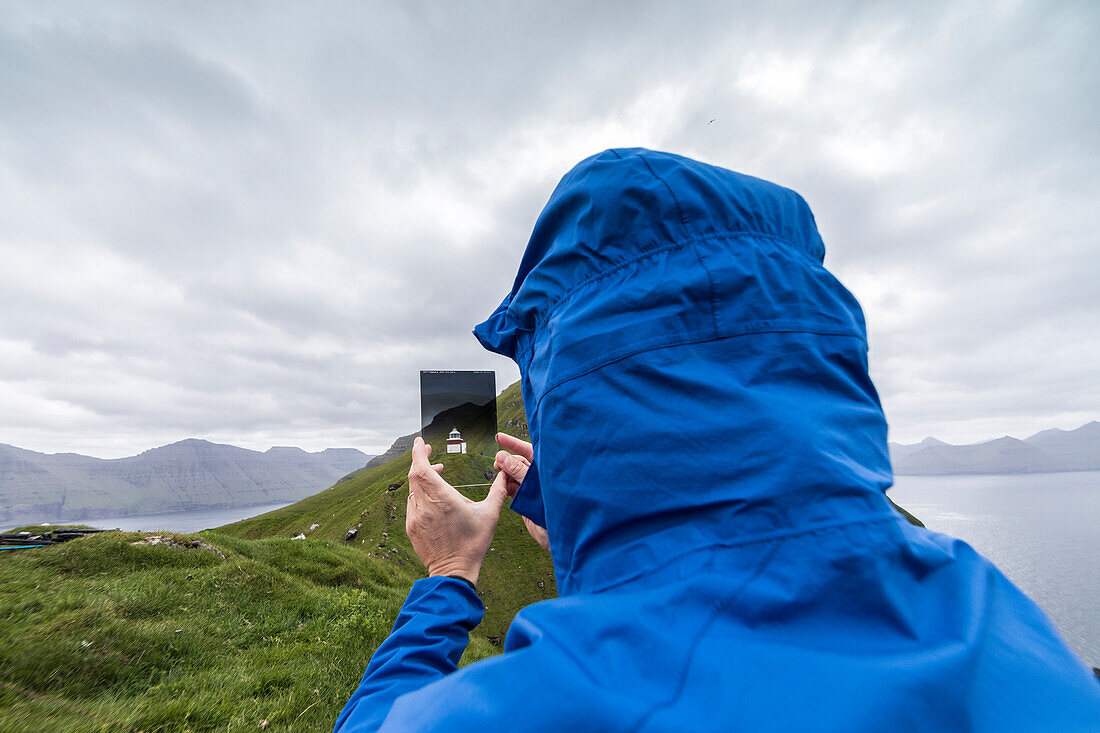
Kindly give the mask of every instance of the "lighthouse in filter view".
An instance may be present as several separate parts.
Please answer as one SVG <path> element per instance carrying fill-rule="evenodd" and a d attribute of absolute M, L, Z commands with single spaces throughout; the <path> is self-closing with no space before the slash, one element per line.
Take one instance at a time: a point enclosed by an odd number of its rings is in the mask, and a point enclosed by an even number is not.
<path fill-rule="evenodd" d="M 465 454 L 467 451 L 466 443 L 460 434 L 457 428 L 453 428 L 448 437 L 446 443 L 446 453 Z"/>

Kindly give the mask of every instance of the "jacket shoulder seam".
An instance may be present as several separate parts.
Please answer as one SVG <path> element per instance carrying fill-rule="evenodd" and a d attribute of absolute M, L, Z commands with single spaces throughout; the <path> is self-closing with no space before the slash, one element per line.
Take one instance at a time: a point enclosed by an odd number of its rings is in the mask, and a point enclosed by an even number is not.
<path fill-rule="evenodd" d="M 687 220 L 683 212 L 683 210 L 678 198 L 670 185 L 660 176 L 655 171 L 649 161 L 643 154 L 639 153 L 638 157 L 643 163 L 654 178 L 663 185 L 668 192 L 676 207 L 682 232 L 685 237 L 689 236 L 687 229 Z"/>
<path fill-rule="evenodd" d="M 773 532 L 754 535 L 735 542 L 712 543 L 695 546 L 667 558 L 659 564 L 646 569 L 645 573 L 640 573 L 621 579 L 609 584 L 591 588 L 592 592 L 605 592 L 659 569 L 663 568 L 687 556 L 709 549 L 734 549 L 751 545 L 785 541 L 793 538 L 818 534 L 845 527 L 906 521 L 890 509 L 890 513 L 864 515 L 842 520 L 820 523 L 804 527 L 780 530 Z"/>
<path fill-rule="evenodd" d="M 729 333 L 717 335 L 711 334 L 674 338 L 661 342 L 632 346 L 623 350 L 607 354 L 596 363 L 586 366 L 574 373 L 569 373 L 550 384 L 538 399 L 533 412 L 537 413 L 544 398 L 560 386 L 617 362 L 651 351 L 754 335 L 761 335 L 771 333 L 807 333 L 824 336 L 850 337 L 862 340 L 862 334 L 850 329 L 841 328 L 828 324 L 799 322 L 801 321 L 765 321 L 744 323 L 739 328 Z"/>
<path fill-rule="evenodd" d="M 641 252 L 630 258 L 613 262 L 611 266 L 590 276 L 559 296 L 548 305 L 546 310 L 529 329 L 523 326 L 523 330 L 533 333 L 539 330 L 556 312 L 560 304 L 570 299 L 582 291 L 625 268 L 646 259 L 681 249 L 696 244 L 713 240 L 746 238 L 763 239 L 789 246 L 796 252 L 802 253 L 792 240 L 764 232 L 745 230 L 727 230 L 649 247 L 643 247 Z"/>
<path fill-rule="evenodd" d="M 783 541 L 771 540 L 771 546 L 740 585 L 731 593 L 715 603 L 708 614 L 706 622 L 702 624 L 692 639 L 691 644 L 680 668 L 675 689 L 666 700 L 655 702 L 645 713 L 633 729 L 640 732 L 658 711 L 673 705 L 682 693 L 692 661 L 703 639 L 720 614 L 737 600 L 755 579 L 760 576 L 770 563 L 777 553 Z"/>

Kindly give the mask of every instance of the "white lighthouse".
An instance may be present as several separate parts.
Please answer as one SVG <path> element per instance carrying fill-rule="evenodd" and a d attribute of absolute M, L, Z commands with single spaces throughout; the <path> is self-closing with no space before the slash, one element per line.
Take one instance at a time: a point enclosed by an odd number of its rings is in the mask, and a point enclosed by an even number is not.
<path fill-rule="evenodd" d="M 449 454 L 465 454 L 467 450 L 466 442 L 462 438 L 457 428 L 454 428 L 450 433 L 446 442 L 446 452 Z"/>

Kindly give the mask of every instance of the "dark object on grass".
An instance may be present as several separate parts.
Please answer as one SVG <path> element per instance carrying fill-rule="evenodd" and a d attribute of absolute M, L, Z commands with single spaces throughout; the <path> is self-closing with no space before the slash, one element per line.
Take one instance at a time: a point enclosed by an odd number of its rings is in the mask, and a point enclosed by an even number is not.
<path fill-rule="evenodd" d="M 344 541 L 353 541 L 357 536 L 358 530 L 355 526 L 347 530 L 344 537 Z"/>
<path fill-rule="evenodd" d="M 118 530 L 61 528 L 39 533 L 24 532 L 0 534 L 0 546 L 13 546 L 12 549 L 23 549 L 61 543 L 91 534 L 109 531 L 120 531 Z"/>

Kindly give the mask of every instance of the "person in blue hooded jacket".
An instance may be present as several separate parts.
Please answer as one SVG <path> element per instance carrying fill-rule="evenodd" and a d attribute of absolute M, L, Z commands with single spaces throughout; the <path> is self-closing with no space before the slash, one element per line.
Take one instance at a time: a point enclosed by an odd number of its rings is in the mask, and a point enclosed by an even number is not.
<path fill-rule="evenodd" d="M 585 159 L 563 178 L 537 222 L 510 293 L 474 334 L 486 348 L 517 361 L 532 444 L 503 437 L 498 476 L 484 502 L 466 501 L 439 476 L 422 441 L 414 446 L 406 529 L 430 576 L 415 583 L 389 637 L 374 654 L 359 686 L 336 721 L 336 731 L 409 731 L 1050 730 L 1100 730 L 1100 686 L 1034 603 L 964 542 L 912 526 L 894 511 L 883 494 L 892 483 L 883 410 L 868 374 L 866 328 L 858 302 L 823 266 L 824 247 L 807 204 L 796 193 L 768 182 L 670 154 L 618 148 Z M 457 670 L 457 662 L 484 610 L 474 588 L 499 512 L 511 490 L 515 509 L 551 551 L 560 597 L 522 609 L 509 629 L 503 654 Z"/>

